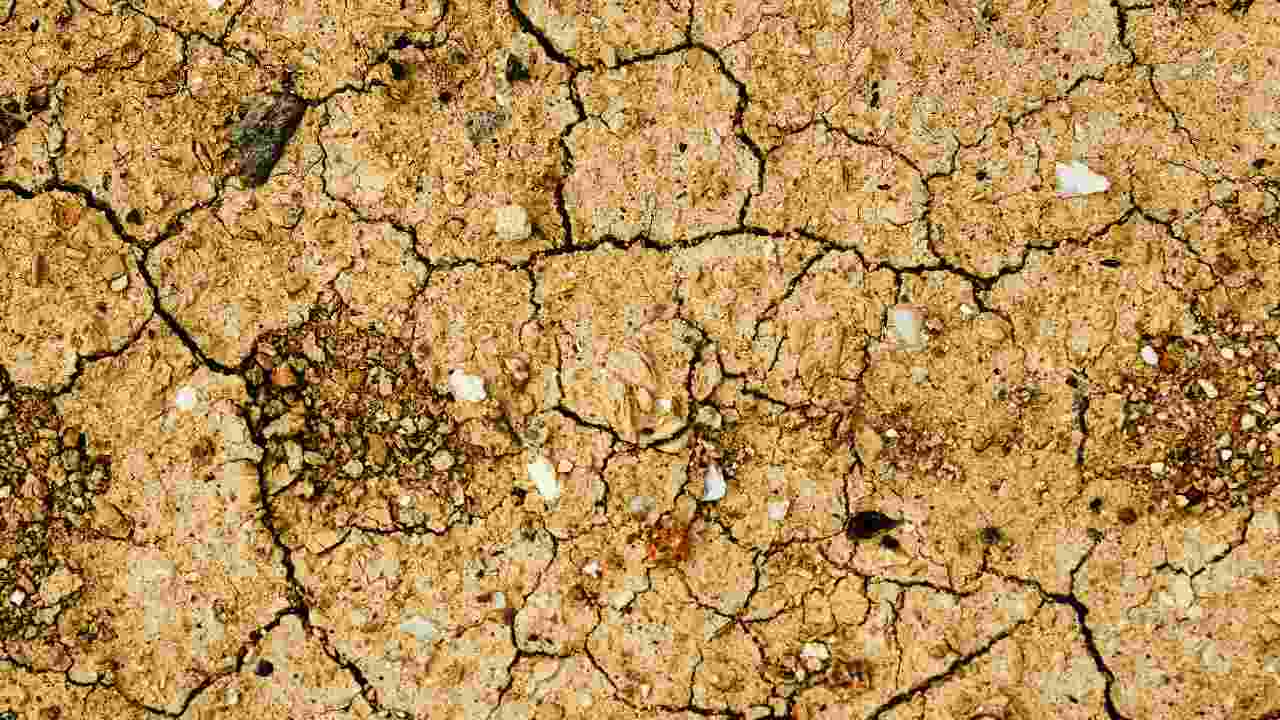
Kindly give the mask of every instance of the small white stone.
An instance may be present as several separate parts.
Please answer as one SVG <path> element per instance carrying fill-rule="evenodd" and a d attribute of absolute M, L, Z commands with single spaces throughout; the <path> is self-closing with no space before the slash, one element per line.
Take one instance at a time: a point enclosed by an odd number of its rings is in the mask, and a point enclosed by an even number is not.
<path fill-rule="evenodd" d="M 1231 348 L 1225 347 L 1220 350 L 1220 354 L 1222 358 L 1229 361 L 1235 359 L 1235 351 Z"/>
<path fill-rule="evenodd" d="M 1153 462 L 1150 466 L 1151 473 L 1158 476 L 1164 474 L 1166 467 L 1163 462 Z"/>
<path fill-rule="evenodd" d="M 436 626 L 428 619 L 420 615 L 413 615 L 401 623 L 398 628 L 402 632 L 408 633 L 413 636 L 418 640 L 425 643 L 433 640 L 438 633 Z"/>
<path fill-rule="evenodd" d="M 1210 399 L 1216 399 L 1218 396 L 1218 391 L 1212 382 L 1202 379 L 1197 382 L 1205 394 Z"/>
<path fill-rule="evenodd" d="M 448 378 L 451 391 L 455 399 L 470 402 L 480 402 L 488 398 L 482 377 L 466 374 L 459 370 L 453 370 Z"/>
<path fill-rule="evenodd" d="M 1245 413 L 1241 419 L 1241 430 L 1247 432 L 1256 428 L 1257 424 L 1257 420 L 1255 416 L 1249 413 Z"/>
<path fill-rule="evenodd" d="M 11 604 L 17 607 L 21 607 L 24 603 L 27 596 L 25 592 L 21 590 L 14 590 L 9 597 L 9 600 Z"/>
<path fill-rule="evenodd" d="M 1057 185 L 1057 192 L 1059 197 L 1068 198 L 1106 192 L 1111 185 L 1107 178 L 1092 171 L 1084 162 L 1073 162 L 1068 164 L 1056 163 L 1055 170 Z"/>
<path fill-rule="evenodd" d="M 189 412 L 195 408 L 198 398 L 196 389 L 189 386 L 185 386 L 179 389 L 175 397 L 175 405 L 181 410 L 185 412 Z"/>
<path fill-rule="evenodd" d="M 923 319 L 920 310 L 910 305 L 901 304 L 893 307 L 889 314 L 895 336 L 900 344 L 911 347 L 917 347 L 923 344 L 924 340 L 922 332 Z"/>
<path fill-rule="evenodd" d="M 1159 361 L 1159 356 L 1155 349 L 1150 345 L 1146 345 L 1140 350 L 1141 359 L 1148 365 L 1154 367 L 1158 365 Z"/>
<path fill-rule="evenodd" d="M 505 593 L 501 591 L 496 591 L 493 596 L 494 606 L 497 609 L 505 609 L 507 606 L 507 602 Z"/>
<path fill-rule="evenodd" d="M 110 289 L 115 292 L 120 293 L 127 289 L 129 282 L 129 277 L 127 274 L 123 274 L 110 281 Z"/>
<path fill-rule="evenodd" d="M 497 235 L 501 240 L 511 242 L 520 241 L 529 238 L 532 233 L 532 227 L 528 213 L 523 207 L 516 205 L 508 205 L 497 209 L 495 227 Z"/>
<path fill-rule="evenodd" d="M 1228 449 L 1223 449 L 1219 451 L 1220 457 L 1223 462 L 1230 460 L 1233 455 L 1232 450 Z"/>
<path fill-rule="evenodd" d="M 726 495 L 727 489 L 727 484 L 722 470 L 718 464 L 712 463 L 707 469 L 704 478 L 704 492 L 702 497 L 702 501 L 707 502 L 712 502 L 720 500 Z"/>
<path fill-rule="evenodd" d="M 789 509 L 790 501 L 785 499 L 777 499 L 768 503 L 767 510 L 769 519 L 775 522 L 779 522 L 785 519 Z"/>
<path fill-rule="evenodd" d="M 560 483 L 554 467 L 546 458 L 540 455 L 531 463 L 527 465 L 528 474 L 541 496 L 548 502 L 555 502 L 560 495 Z"/>
<path fill-rule="evenodd" d="M 959 308 L 959 311 L 963 319 L 968 320 L 973 318 L 977 313 L 976 308 L 966 303 L 962 303 Z"/>
<path fill-rule="evenodd" d="M 601 564 L 596 560 L 591 560 L 583 566 L 582 571 L 586 574 L 593 578 L 599 578 L 601 574 Z"/>
<path fill-rule="evenodd" d="M 343 471 L 349 476 L 355 478 L 363 474 L 363 466 L 361 462 L 353 459 L 345 464 L 343 467 Z"/>

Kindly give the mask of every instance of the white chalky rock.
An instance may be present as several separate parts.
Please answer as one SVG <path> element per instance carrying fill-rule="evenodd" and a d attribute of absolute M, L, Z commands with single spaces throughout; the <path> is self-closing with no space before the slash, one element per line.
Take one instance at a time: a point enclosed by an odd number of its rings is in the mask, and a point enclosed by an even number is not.
<path fill-rule="evenodd" d="M 768 516 L 771 521 L 779 522 L 785 519 L 789 509 L 790 501 L 783 499 L 776 499 L 768 503 L 767 508 Z"/>
<path fill-rule="evenodd" d="M 1057 163 L 1055 167 L 1058 195 L 1063 198 L 1074 197 L 1106 192 L 1110 186 L 1109 180 L 1105 177 L 1093 172 L 1085 163 L 1079 162 L 1066 163 Z"/>
<path fill-rule="evenodd" d="M 196 389 L 189 386 L 183 386 L 177 393 L 175 399 L 175 404 L 177 408 L 185 412 L 189 412 L 195 408 L 198 398 Z"/>
<path fill-rule="evenodd" d="M 719 465 L 713 463 L 707 469 L 704 479 L 704 492 L 702 497 L 702 501 L 707 502 L 713 502 L 722 499 L 725 495 L 727 491 L 727 484 L 722 470 Z"/>
<path fill-rule="evenodd" d="M 499 238 L 504 241 L 518 241 L 527 239 L 532 233 L 532 227 L 528 213 L 523 207 L 516 205 L 509 205 L 496 209 L 496 232 Z"/>
<path fill-rule="evenodd" d="M 453 370 L 449 377 L 449 383 L 450 389 L 455 399 L 471 402 L 477 402 L 484 401 L 487 397 L 482 377 L 466 374 L 459 370 Z"/>
<path fill-rule="evenodd" d="M 924 340 L 922 332 L 922 314 L 919 309 L 910 305 L 897 305 L 892 308 L 890 314 L 893 330 L 898 341 L 901 345 L 916 347 L 922 345 Z"/>
<path fill-rule="evenodd" d="M 438 633 L 436 626 L 428 619 L 420 615 L 413 615 L 405 620 L 400 624 L 398 629 L 413 636 L 421 642 L 427 643 L 432 641 Z"/>
<path fill-rule="evenodd" d="M 560 495 L 560 483 L 554 467 L 545 457 L 539 456 L 535 461 L 527 465 L 528 473 L 539 493 L 547 502 L 554 502 Z"/>

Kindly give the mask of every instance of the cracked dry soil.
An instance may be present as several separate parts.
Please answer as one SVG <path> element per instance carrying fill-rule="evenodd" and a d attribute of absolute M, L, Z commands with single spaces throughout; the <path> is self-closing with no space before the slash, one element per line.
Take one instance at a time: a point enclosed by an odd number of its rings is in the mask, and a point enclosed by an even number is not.
<path fill-rule="evenodd" d="M 0 0 L 0 719 L 481 718 L 1278 719 L 1280 706 L 1280 3 L 1244 0 L 1003 2 L 410 0 L 400 3 L 265 0 Z M 1061 164 L 1106 178 L 1106 192 L 1064 198 L 1054 186 Z"/>

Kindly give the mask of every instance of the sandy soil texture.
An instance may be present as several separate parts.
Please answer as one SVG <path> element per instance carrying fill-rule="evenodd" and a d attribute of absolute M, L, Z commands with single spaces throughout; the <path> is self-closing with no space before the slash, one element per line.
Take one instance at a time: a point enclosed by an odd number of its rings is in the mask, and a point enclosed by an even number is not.
<path fill-rule="evenodd" d="M 886 0 L 350 0 L 0 0 L 0 720 L 475 719 L 1280 720 L 1280 3 L 1249 0 Z"/>

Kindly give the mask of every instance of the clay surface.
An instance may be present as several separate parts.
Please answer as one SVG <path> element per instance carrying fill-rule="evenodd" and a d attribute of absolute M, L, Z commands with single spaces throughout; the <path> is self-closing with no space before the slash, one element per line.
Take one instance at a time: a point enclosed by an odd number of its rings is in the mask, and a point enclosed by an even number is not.
<path fill-rule="evenodd" d="M 409 0 L 401 3 L 234 0 L 0 0 L 0 720 L 716 718 L 939 720 L 1140 719 L 1275 720 L 1280 716 L 1280 3 L 1270 2 L 711 0 Z"/>

